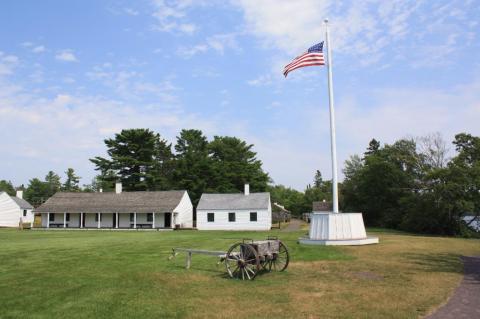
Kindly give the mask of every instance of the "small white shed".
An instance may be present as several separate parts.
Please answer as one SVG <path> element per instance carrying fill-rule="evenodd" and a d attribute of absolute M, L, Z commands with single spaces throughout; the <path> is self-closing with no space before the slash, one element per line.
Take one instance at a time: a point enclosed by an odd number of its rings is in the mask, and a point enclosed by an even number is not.
<path fill-rule="evenodd" d="M 24 223 L 33 223 L 34 219 L 34 215 L 32 212 L 33 206 L 23 199 L 23 191 L 17 191 L 17 195 L 16 197 L 8 195 L 6 192 L 0 192 L 0 227 L 18 227 L 21 220 Z"/>
<path fill-rule="evenodd" d="M 246 184 L 244 193 L 230 194 L 202 194 L 197 209 L 197 230 L 270 230 L 272 225 L 272 213 L 270 197 L 270 193 L 266 192 L 262 193 L 249 193 L 249 184 Z"/>

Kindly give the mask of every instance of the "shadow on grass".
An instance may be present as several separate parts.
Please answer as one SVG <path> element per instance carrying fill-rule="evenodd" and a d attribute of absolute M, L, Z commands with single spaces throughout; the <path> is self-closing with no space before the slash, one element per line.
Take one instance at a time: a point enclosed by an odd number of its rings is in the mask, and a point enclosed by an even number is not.
<path fill-rule="evenodd" d="M 409 253 L 404 255 L 405 258 L 416 265 L 422 270 L 428 272 L 444 272 L 459 273 L 463 273 L 463 269 L 462 256 L 458 254 L 448 253 L 429 253 L 425 254 L 415 253 Z"/>

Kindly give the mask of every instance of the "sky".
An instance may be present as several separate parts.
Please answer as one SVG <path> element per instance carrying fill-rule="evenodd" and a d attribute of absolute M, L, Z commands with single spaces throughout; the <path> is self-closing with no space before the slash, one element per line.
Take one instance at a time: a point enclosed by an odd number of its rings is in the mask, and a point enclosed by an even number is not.
<path fill-rule="evenodd" d="M 88 158 L 105 154 L 104 140 L 126 128 L 150 128 L 173 144 L 181 129 L 201 129 L 209 139 L 216 135 L 236 136 L 253 145 L 258 157 L 274 182 L 302 190 L 313 181 L 314 173 L 318 168 L 326 179 L 331 177 L 327 75 L 326 67 L 313 67 L 296 70 L 285 79 L 282 74 L 283 67 L 295 57 L 325 38 L 324 17 L 329 19 L 332 52 L 339 174 L 350 155 L 363 153 L 372 137 L 388 145 L 403 137 L 411 138 L 440 132 L 450 146 L 455 134 L 462 132 L 480 135 L 480 1 L 423 1 L 245 0 L 231 1 L 149 0 L 127 1 L 105 0 L 59 1 L 8 0 L 0 2 L 0 179 L 11 180 L 15 185 L 26 184 L 33 177 L 43 178 L 50 169 L 61 175 L 71 166 L 81 178 L 81 184 L 89 184 L 96 173 Z"/>

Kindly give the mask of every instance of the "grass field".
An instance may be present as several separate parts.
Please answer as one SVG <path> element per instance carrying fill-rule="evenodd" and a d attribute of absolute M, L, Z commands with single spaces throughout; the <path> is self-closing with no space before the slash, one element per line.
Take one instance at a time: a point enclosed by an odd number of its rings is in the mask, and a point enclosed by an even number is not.
<path fill-rule="evenodd" d="M 433 310 L 446 300 L 461 280 L 462 272 L 461 255 L 480 255 L 480 240 L 475 240 L 419 236 L 383 231 L 374 232 L 380 237 L 380 245 L 357 247 L 321 247 L 299 246 L 295 241 L 304 231 L 287 233 L 278 231 L 264 232 L 217 232 L 195 231 L 157 232 L 64 231 L 19 231 L 2 229 L 0 233 L 0 318 L 418 318 Z M 285 273 L 264 273 L 251 283 L 226 279 L 224 265 L 216 266 L 216 258 L 206 256 L 194 256 L 191 270 L 184 270 L 184 256 L 179 256 L 176 261 L 167 261 L 172 247 L 192 247 L 225 251 L 231 244 L 244 238 L 263 239 L 266 235 L 277 235 L 285 241 L 291 251 L 291 264 Z"/>

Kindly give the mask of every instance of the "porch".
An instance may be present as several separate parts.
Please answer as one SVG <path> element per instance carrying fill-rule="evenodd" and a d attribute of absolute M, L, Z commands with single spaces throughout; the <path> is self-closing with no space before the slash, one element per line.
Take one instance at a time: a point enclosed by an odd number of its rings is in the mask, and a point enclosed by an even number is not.
<path fill-rule="evenodd" d="M 41 213 L 41 224 L 43 229 L 108 229 L 122 229 L 126 230 L 131 229 L 148 229 L 152 230 L 171 229 L 175 227 L 177 214 L 169 212 L 159 213 L 99 213 L 89 213 L 85 212 L 79 213 L 71 213 L 66 212 L 62 213 Z"/>

